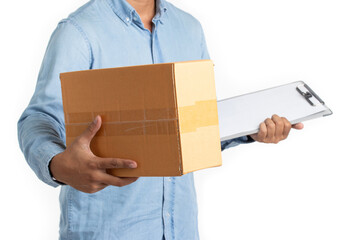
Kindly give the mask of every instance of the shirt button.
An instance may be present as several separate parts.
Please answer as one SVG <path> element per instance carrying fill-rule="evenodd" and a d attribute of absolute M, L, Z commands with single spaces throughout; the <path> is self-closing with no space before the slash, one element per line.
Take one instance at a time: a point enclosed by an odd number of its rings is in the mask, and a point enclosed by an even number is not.
<path fill-rule="evenodd" d="M 126 17 L 126 21 L 129 22 L 130 21 L 129 17 Z"/>
<path fill-rule="evenodd" d="M 173 180 L 169 177 L 168 180 L 170 182 Z"/>
<path fill-rule="evenodd" d="M 166 216 L 169 217 L 170 217 L 170 213 L 168 212 L 166 212 Z"/>

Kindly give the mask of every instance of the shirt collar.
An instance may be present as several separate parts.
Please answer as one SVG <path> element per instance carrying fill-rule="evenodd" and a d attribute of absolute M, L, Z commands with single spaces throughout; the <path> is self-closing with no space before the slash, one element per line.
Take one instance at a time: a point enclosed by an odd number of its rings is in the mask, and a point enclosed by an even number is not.
<path fill-rule="evenodd" d="M 130 25 L 133 21 L 138 20 L 139 16 L 136 12 L 136 10 L 125 0 L 107 0 L 113 10 L 117 16 L 125 22 L 125 24 Z M 153 21 L 160 21 L 162 24 L 165 18 L 165 14 L 163 14 L 167 11 L 166 2 L 165 0 L 156 0 L 156 12 Z"/>

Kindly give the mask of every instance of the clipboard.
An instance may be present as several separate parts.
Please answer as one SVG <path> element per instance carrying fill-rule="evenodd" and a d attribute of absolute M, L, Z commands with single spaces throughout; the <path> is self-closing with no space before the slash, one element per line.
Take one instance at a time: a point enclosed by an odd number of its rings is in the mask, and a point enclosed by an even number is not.
<path fill-rule="evenodd" d="M 238 137 L 244 136 L 258 132 L 260 123 L 274 114 L 285 117 L 293 124 L 317 118 L 331 115 L 332 111 L 326 106 L 324 101 L 303 81 L 297 81 L 291 83 L 250 93 L 217 101 L 220 132 L 220 137 L 221 141 L 232 139 Z"/>

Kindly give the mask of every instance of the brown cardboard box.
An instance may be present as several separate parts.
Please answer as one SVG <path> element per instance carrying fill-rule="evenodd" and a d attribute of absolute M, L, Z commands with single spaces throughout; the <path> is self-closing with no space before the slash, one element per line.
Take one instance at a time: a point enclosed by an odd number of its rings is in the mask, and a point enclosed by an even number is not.
<path fill-rule="evenodd" d="M 201 169 L 221 165 L 221 152 L 213 64 L 210 60 L 193 61 L 146 65 L 60 73 L 66 132 L 66 142 L 68 146 L 74 139 L 84 131 L 97 115 L 101 115 L 103 123 L 101 128 L 92 141 L 91 148 L 95 155 L 102 157 L 115 157 L 135 160 L 138 164 L 138 169 L 120 169 L 108 170 L 112 174 L 118 176 L 178 176 Z"/>

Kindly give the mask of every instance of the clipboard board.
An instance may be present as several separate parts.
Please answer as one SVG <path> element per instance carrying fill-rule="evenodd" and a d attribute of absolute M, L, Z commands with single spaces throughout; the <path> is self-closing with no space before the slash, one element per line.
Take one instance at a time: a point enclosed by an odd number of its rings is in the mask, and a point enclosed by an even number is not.
<path fill-rule="evenodd" d="M 219 118 L 220 136 L 221 141 L 232 139 L 238 137 L 244 136 L 258 132 L 260 123 L 274 114 L 285 117 L 293 124 L 317 118 L 331 115 L 332 111 L 326 106 L 324 101 L 303 81 L 297 81 L 291 83 L 250 93 L 217 101 Z"/>

